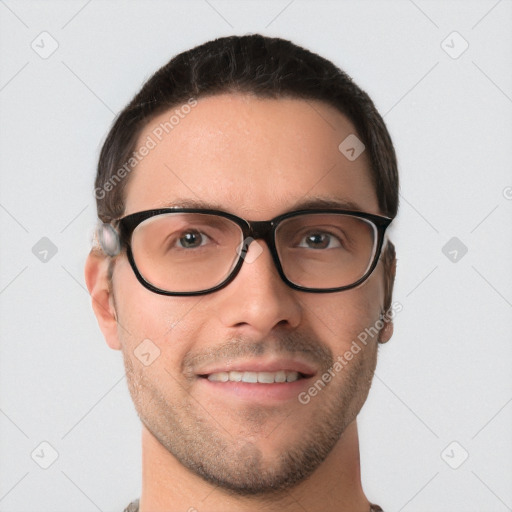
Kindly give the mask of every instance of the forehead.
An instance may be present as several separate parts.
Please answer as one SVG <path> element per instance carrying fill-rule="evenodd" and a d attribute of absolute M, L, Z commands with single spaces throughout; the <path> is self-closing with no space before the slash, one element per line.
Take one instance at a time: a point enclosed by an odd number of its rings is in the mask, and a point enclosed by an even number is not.
<path fill-rule="evenodd" d="M 139 153 L 137 165 L 131 174 L 125 193 L 126 201 L 125 214 L 164 206 L 202 203 L 255 220 L 263 220 L 283 213 L 312 198 L 350 202 L 354 208 L 379 214 L 377 198 L 371 179 L 369 161 L 365 152 L 352 162 L 337 148 L 348 136 L 356 134 L 356 130 L 346 116 L 324 102 L 291 98 L 265 99 L 246 94 L 223 94 L 198 99 L 196 106 L 177 106 L 153 119 L 143 130 L 136 146 Z"/>

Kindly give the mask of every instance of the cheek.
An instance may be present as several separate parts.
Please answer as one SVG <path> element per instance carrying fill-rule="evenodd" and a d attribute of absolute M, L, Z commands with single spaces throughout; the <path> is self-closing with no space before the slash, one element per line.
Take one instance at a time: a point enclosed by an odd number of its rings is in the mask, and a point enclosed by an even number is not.
<path fill-rule="evenodd" d="M 313 322 L 322 338 L 326 340 L 333 340 L 331 345 L 335 354 L 344 350 L 363 333 L 368 331 L 379 320 L 383 302 L 383 290 L 382 275 L 377 271 L 364 283 L 358 288 L 337 293 L 313 295 L 303 300 L 306 306 L 305 311 L 309 311 L 309 322 Z"/>
<path fill-rule="evenodd" d="M 119 336 L 123 343 L 133 346 L 140 343 L 146 339 L 150 339 L 164 351 L 170 339 L 188 339 L 185 332 L 191 328 L 187 321 L 194 316 L 194 311 L 201 301 L 203 297 L 175 297 L 156 294 L 142 286 L 137 279 L 125 258 L 116 262 L 113 279 L 113 284 L 118 320 L 118 330 Z"/>

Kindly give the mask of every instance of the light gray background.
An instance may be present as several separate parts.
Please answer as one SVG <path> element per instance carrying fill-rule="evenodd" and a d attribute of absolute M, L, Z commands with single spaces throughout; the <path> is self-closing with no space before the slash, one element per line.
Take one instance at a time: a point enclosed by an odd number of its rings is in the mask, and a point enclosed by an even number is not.
<path fill-rule="evenodd" d="M 512 290 L 512 69 L 512 1 L 244 1 L 26 1 L 0 0 L 0 151 L 2 178 L 0 193 L 1 257 L 0 288 L 1 325 L 0 392 L 0 508 L 2 512 L 120 511 L 141 492 L 140 425 L 128 393 L 120 353 L 108 349 L 96 324 L 84 282 L 83 267 L 95 221 L 93 179 L 99 149 L 113 119 L 151 73 L 181 51 L 218 36 L 256 32 L 288 38 L 336 62 L 368 92 L 384 116 L 397 148 L 401 177 L 401 211 L 391 233 L 399 252 L 395 299 L 402 304 L 392 340 L 382 347 L 374 384 L 359 419 L 363 485 L 368 497 L 389 512 L 500 512 L 512 509 Z M 49 237 L 59 252 L 41 262 L 31 250 L 42 237 Z M 452 262 L 441 250 L 455 236 L 469 251 Z M 32 41 L 48 49 L 50 40 L 40 41 L 46 30 L 60 45 L 46 60 L 31 48 Z M 58 459 L 46 470 L 37 465 L 50 461 L 51 451 L 44 440 L 58 452 Z M 459 53 L 465 43 L 451 32 L 457 31 L 470 45 L 457 59 L 445 52 Z M 449 466 L 460 462 L 467 450 L 468 458 L 457 470 Z"/>

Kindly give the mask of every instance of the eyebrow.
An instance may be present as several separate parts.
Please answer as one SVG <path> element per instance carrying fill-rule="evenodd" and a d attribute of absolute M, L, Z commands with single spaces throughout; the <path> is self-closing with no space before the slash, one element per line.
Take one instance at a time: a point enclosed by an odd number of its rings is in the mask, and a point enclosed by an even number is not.
<path fill-rule="evenodd" d="M 326 208 L 341 209 L 357 211 L 362 211 L 363 209 L 355 202 L 339 198 L 333 198 L 311 197 L 305 200 L 300 201 L 294 205 L 294 209 L 303 209 L 307 210 L 309 209 Z"/>
<path fill-rule="evenodd" d="M 304 200 L 300 200 L 284 213 L 297 210 L 328 209 L 340 209 L 352 211 L 363 211 L 363 209 L 355 202 L 339 198 L 317 197 L 310 197 Z M 162 205 L 162 207 L 169 208 L 190 208 L 229 211 L 224 204 L 203 200 L 188 198 L 177 198 L 171 202 Z"/>

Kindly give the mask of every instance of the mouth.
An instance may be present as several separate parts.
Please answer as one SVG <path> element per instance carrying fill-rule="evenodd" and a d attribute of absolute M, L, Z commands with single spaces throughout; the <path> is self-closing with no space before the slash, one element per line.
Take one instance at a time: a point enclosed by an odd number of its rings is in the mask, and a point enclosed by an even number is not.
<path fill-rule="evenodd" d="M 269 371 L 248 371 L 232 370 L 230 371 L 223 371 L 200 375 L 198 377 L 205 378 L 212 382 L 240 382 L 257 384 L 268 384 L 294 382 L 298 380 L 311 377 L 313 375 L 307 375 L 300 372 L 287 370 Z"/>
<path fill-rule="evenodd" d="M 206 393 L 216 400 L 230 400 L 234 398 L 264 404 L 280 402 L 284 400 L 294 400 L 300 392 L 311 385 L 311 379 L 318 373 L 317 369 L 303 361 L 288 359 L 272 360 L 230 361 L 222 365 L 211 366 L 203 369 L 196 374 L 199 383 Z"/>

